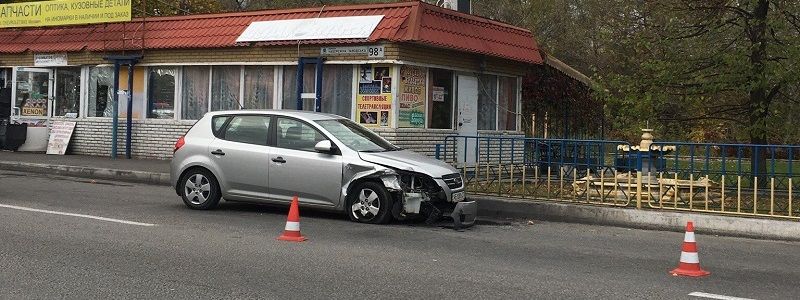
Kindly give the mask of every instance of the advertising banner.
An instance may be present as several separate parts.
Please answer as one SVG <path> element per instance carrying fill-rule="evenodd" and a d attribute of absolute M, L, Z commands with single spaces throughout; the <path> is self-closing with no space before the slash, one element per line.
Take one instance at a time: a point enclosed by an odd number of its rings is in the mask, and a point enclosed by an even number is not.
<path fill-rule="evenodd" d="M 391 126 L 392 97 L 392 89 L 391 66 L 371 65 L 360 65 L 359 75 L 358 92 L 356 98 L 356 113 L 359 123 L 368 127 L 387 127 Z"/>
<path fill-rule="evenodd" d="M 425 125 L 425 103 L 427 72 L 426 68 L 406 65 L 402 65 L 400 69 L 399 96 L 399 110 L 398 127 L 408 127 L 423 128 Z"/>
<path fill-rule="evenodd" d="M 73 132 L 77 122 L 67 122 L 57 121 L 52 123 L 52 127 L 50 133 L 46 154 L 51 154 L 64 155 L 71 138 Z"/>
<path fill-rule="evenodd" d="M 0 28 L 19 27 L 35 27 L 116 22 L 131 21 L 131 0 L 53 0 L 51 1 L 29 2 L 0 4 Z"/>

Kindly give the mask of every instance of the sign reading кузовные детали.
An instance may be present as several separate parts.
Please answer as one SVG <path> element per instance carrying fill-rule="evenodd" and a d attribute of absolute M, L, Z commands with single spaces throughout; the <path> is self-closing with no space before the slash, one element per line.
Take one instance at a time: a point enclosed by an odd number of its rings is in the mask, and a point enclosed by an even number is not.
<path fill-rule="evenodd" d="M 0 27 L 33 27 L 84 24 L 131 21 L 131 0 L 52 0 L 54 1 L 31 2 L 4 4 L 0 4 Z"/>

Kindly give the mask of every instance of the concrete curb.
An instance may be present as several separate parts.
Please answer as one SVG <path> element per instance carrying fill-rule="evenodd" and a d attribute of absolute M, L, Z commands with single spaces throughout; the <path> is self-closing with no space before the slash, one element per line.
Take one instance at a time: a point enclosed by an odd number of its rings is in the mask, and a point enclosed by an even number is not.
<path fill-rule="evenodd" d="M 170 175 L 166 173 L 113 169 L 88 167 L 82 166 L 57 165 L 33 163 L 22 162 L 0 161 L 0 169 L 18 171 L 77 177 L 92 179 L 111 180 L 135 183 L 140 183 L 156 185 L 170 185 Z"/>
<path fill-rule="evenodd" d="M 698 213 L 644 210 L 551 202 L 530 200 L 520 200 L 477 195 L 469 197 L 478 201 L 478 216 L 486 218 L 501 218 L 532 219 L 550 221 L 580 223 L 683 232 L 687 221 L 693 221 L 697 232 L 703 234 L 712 234 L 728 236 L 794 241 L 800 241 L 800 222 L 725 216 Z M 165 173 L 73 166 L 4 161 L 0 161 L 0 169 L 96 179 L 159 185 L 170 185 L 170 175 Z"/>
<path fill-rule="evenodd" d="M 529 200 L 517 200 L 478 195 L 470 197 L 478 202 L 478 215 L 483 217 L 496 218 L 524 218 L 549 221 L 580 223 L 683 232 L 687 221 L 694 221 L 696 232 L 703 234 L 710 234 L 761 239 L 767 239 L 793 241 L 800 241 L 800 222 L 788 220 L 777 220 L 724 216 L 698 213 L 646 210 L 639 210 L 631 208 L 623 208 L 570 204 Z"/>

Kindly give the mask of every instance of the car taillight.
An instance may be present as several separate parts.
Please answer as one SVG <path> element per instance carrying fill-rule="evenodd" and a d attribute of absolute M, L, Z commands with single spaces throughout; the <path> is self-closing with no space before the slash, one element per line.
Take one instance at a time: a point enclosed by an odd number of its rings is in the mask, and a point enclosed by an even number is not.
<path fill-rule="evenodd" d="M 182 147 L 186 144 L 185 143 L 184 136 L 181 136 L 176 142 L 174 146 L 174 150 L 173 153 L 177 151 Z"/>

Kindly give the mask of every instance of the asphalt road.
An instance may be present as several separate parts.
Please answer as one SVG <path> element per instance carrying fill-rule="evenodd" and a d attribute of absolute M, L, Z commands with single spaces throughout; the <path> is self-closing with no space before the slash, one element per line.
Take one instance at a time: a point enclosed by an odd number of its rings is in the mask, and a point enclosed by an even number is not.
<path fill-rule="evenodd" d="M 189 211 L 169 187 L 128 184 L 0 171 L 0 299 L 55 298 L 184 298 L 341 299 L 368 298 L 449 299 L 654 299 L 701 299 L 688 295 L 695 292 L 759 299 L 795 299 L 800 298 L 800 243 L 708 236 L 702 234 L 702 224 L 697 224 L 701 266 L 713 274 L 700 279 L 669 276 L 668 271 L 677 265 L 683 234 L 677 233 L 546 222 L 486 222 L 463 232 L 423 224 L 365 225 L 352 223 L 337 214 L 301 210 L 301 232 L 311 240 L 302 244 L 276 241 L 284 226 L 287 208 L 225 202 L 214 211 Z M 130 223 L 113 222 L 96 217 L 119 219 Z M 55 214 L 49 212 L 87 215 L 83 216 Z"/>

